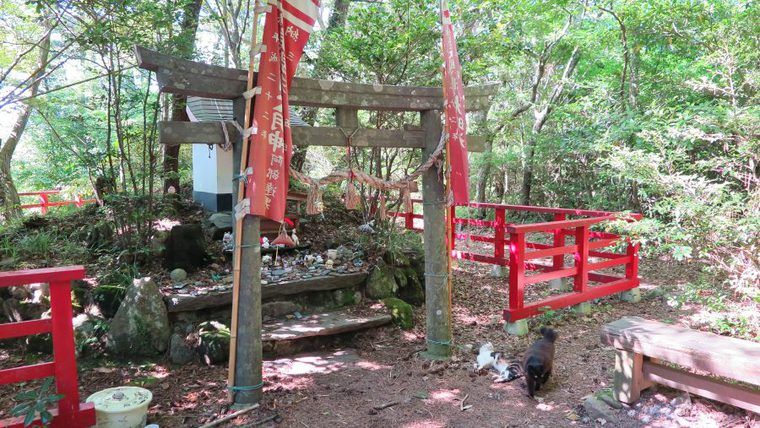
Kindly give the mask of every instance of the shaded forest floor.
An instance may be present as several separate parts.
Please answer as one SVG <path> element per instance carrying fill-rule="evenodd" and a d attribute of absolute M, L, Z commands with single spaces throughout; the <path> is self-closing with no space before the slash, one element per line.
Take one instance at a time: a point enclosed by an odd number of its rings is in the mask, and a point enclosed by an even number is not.
<path fill-rule="evenodd" d="M 264 398 L 261 407 L 231 422 L 228 426 L 247 425 L 277 415 L 277 422 L 269 421 L 263 426 L 311 427 L 473 427 L 601 425 L 586 415 L 581 405 L 585 396 L 611 387 L 614 358 L 612 349 L 603 347 L 599 340 L 599 329 L 603 324 L 627 315 L 635 315 L 669 322 L 693 324 L 690 320 L 703 309 L 699 304 L 674 305 L 671 297 L 690 293 L 685 287 L 696 280 L 694 271 L 689 265 L 653 260 L 642 261 L 643 299 L 640 303 L 624 303 L 614 296 L 597 301 L 590 316 L 578 315 L 570 311 L 560 311 L 530 320 L 531 334 L 526 337 L 508 336 L 503 330 L 499 314 L 506 299 L 505 280 L 489 276 L 490 266 L 463 262 L 456 270 L 453 301 L 455 354 L 451 362 L 432 364 L 418 356 L 417 351 L 424 349 L 424 307 L 416 310 L 416 328 L 410 331 L 386 328 L 357 336 L 341 347 L 266 362 Z M 151 389 L 154 395 L 149 420 L 166 427 L 201 425 L 231 412 L 226 403 L 226 367 L 187 366 L 173 367 L 165 362 L 117 362 L 101 360 L 81 360 L 81 390 L 83 398 L 100 389 L 129 383 Z M 555 372 L 547 388 L 534 400 L 526 396 L 523 380 L 498 384 L 488 375 L 474 375 L 472 368 L 475 355 L 470 350 L 489 340 L 506 355 L 518 355 L 538 336 L 535 332 L 540 325 L 550 325 L 559 332 Z M 690 405 L 676 409 L 669 403 L 681 392 L 660 388 L 645 392 L 638 406 L 617 410 L 619 421 L 611 426 L 760 426 L 760 417 L 712 401 L 691 397 Z M 0 396 L 0 417 L 6 416 L 13 394 L 7 386 Z M 0 349 L 0 367 L 18 365 L 22 359 Z"/>

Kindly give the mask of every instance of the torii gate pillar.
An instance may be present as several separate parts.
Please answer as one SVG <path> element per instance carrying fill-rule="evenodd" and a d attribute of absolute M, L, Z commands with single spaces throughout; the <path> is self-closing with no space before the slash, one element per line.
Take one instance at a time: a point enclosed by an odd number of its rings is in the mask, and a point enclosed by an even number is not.
<path fill-rule="evenodd" d="M 448 261 L 445 218 L 446 204 L 443 176 L 434 165 L 422 175 L 423 197 L 425 269 L 426 331 L 426 341 L 427 351 L 422 354 L 425 358 L 439 360 L 449 359 L 452 354 L 451 305 L 451 292 L 448 277 Z M 440 112 L 436 110 L 428 110 L 421 113 L 421 123 L 425 131 L 425 146 L 422 159 L 427 159 L 436 149 L 440 140 L 442 129 Z"/>

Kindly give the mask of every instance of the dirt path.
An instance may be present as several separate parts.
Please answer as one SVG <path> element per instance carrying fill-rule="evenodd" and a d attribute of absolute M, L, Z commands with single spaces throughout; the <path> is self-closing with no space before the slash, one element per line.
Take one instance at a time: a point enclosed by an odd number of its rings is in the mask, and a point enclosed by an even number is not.
<path fill-rule="evenodd" d="M 664 298 L 652 291 L 661 285 L 678 286 L 690 278 L 690 268 L 658 262 L 643 263 L 642 277 L 659 279 L 644 282 L 644 300 L 637 304 L 623 303 L 616 297 L 606 298 L 595 304 L 591 315 L 583 316 L 564 311 L 530 320 L 531 334 L 527 337 L 508 336 L 503 330 L 500 313 L 506 301 L 505 279 L 489 277 L 490 266 L 464 263 L 456 270 L 453 312 L 455 318 L 454 339 L 456 350 L 452 361 L 444 365 L 423 360 L 414 352 L 424 348 L 424 309 L 416 310 L 416 329 L 405 332 L 392 327 L 357 337 L 348 347 L 267 362 L 265 366 L 265 398 L 260 408 L 228 425 L 246 425 L 277 413 L 279 423 L 267 422 L 264 426 L 305 427 L 469 427 L 537 426 L 552 427 L 595 424 L 584 413 L 580 405 L 584 396 L 612 386 L 613 350 L 600 345 L 598 329 L 603 324 L 629 314 L 677 322 L 689 313 L 667 306 Z M 163 427 L 198 426 L 228 412 L 225 384 L 226 367 L 195 366 L 172 367 L 164 363 L 152 364 L 123 363 L 103 368 L 103 361 L 82 362 L 82 398 L 102 388 L 130 383 L 147 387 L 155 394 L 150 419 Z M 471 367 L 475 356 L 469 349 L 487 341 L 508 355 L 519 355 L 536 337 L 540 325 L 550 325 L 559 332 L 554 376 L 535 401 L 526 396 L 523 380 L 495 385 L 490 375 L 475 375 Z M 640 407 L 618 411 L 621 421 L 611 426 L 737 426 L 760 426 L 760 417 L 694 397 L 688 410 L 672 416 L 667 404 L 680 393 L 662 389 L 644 394 Z M 0 387 L 0 418 L 7 415 L 14 388 Z M 20 361 L 0 351 L 0 367 Z"/>

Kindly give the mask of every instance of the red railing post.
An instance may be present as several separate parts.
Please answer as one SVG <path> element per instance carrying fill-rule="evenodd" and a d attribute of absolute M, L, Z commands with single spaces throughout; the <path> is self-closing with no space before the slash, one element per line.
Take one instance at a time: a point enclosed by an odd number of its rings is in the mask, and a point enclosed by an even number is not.
<path fill-rule="evenodd" d="M 561 247 L 565 246 L 565 236 L 562 228 L 554 230 L 553 236 L 553 247 Z M 564 266 L 564 255 L 560 254 L 553 257 L 553 269 L 562 269 Z M 562 221 L 566 219 L 566 214 L 554 214 L 554 221 Z"/>
<path fill-rule="evenodd" d="M 48 210 L 49 199 L 47 193 L 41 193 L 39 196 L 41 207 L 41 212 L 43 215 L 47 214 Z"/>
<path fill-rule="evenodd" d="M 525 258 L 525 233 L 510 233 L 509 244 L 510 251 L 509 264 L 509 310 L 515 310 L 522 309 L 524 305 Z"/>
<path fill-rule="evenodd" d="M 626 255 L 630 257 L 629 261 L 626 265 L 626 279 L 638 281 L 638 271 L 639 259 L 638 255 L 639 245 L 638 243 L 632 243 L 629 237 L 628 244 L 626 250 Z"/>
<path fill-rule="evenodd" d="M 59 415 L 75 415 L 79 408 L 79 396 L 77 382 L 77 372 L 75 356 L 75 345 L 73 333 L 71 298 L 71 287 L 70 282 L 50 282 L 50 298 L 51 302 L 53 350 L 55 365 L 56 390 L 65 396 L 58 403 Z"/>
<path fill-rule="evenodd" d="M 410 211 L 406 212 L 404 217 L 405 219 L 405 229 L 409 230 L 413 230 L 414 228 L 414 208 Z"/>
<path fill-rule="evenodd" d="M 504 243 L 506 220 L 506 212 L 505 208 L 501 207 L 495 209 L 494 234 L 494 250 L 493 254 L 495 259 L 500 262 L 503 261 L 505 254 Z M 503 269 L 500 266 L 499 269 Z"/>
<path fill-rule="evenodd" d="M 589 250 L 589 226 L 576 226 L 575 239 L 575 244 L 577 247 L 577 251 L 574 256 L 575 260 L 575 266 L 577 267 L 577 271 L 574 282 L 574 292 L 586 292 L 588 285 L 589 261 L 588 262 Z"/>

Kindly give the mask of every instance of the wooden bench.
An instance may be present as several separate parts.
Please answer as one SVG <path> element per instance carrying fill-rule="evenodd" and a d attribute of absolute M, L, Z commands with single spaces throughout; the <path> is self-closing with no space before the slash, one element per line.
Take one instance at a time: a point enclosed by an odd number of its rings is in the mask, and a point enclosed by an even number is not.
<path fill-rule="evenodd" d="M 614 383 L 614 394 L 619 401 L 630 404 L 638 400 L 641 391 L 655 384 L 660 384 L 755 412 L 760 414 L 760 390 L 711 377 L 717 376 L 743 382 L 755 386 L 760 386 L 760 343 L 726 337 L 636 317 L 625 317 L 602 327 L 601 341 L 616 348 Z M 689 370 L 706 372 L 713 376 L 707 376 L 693 373 Z"/>

